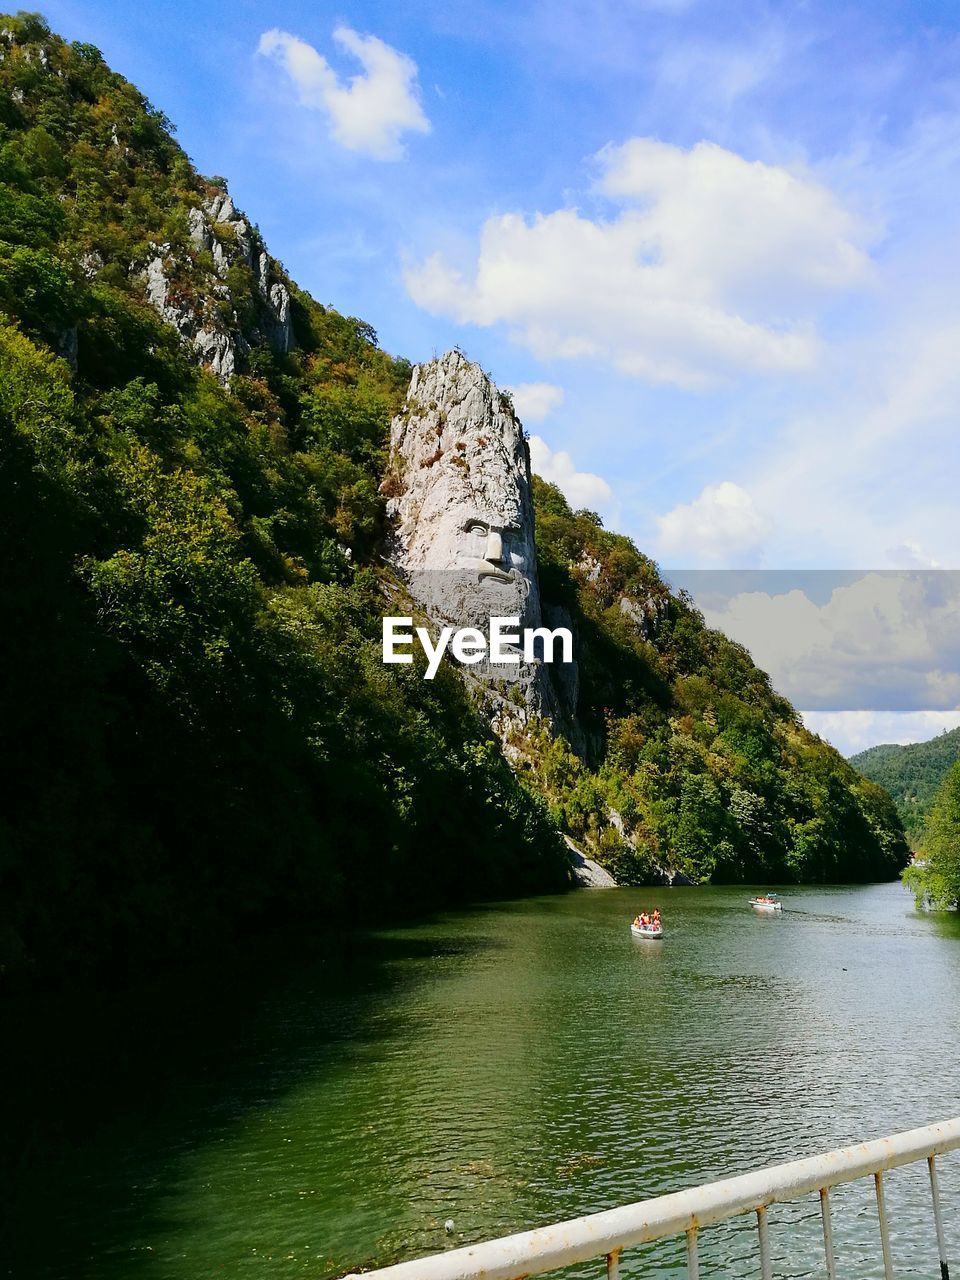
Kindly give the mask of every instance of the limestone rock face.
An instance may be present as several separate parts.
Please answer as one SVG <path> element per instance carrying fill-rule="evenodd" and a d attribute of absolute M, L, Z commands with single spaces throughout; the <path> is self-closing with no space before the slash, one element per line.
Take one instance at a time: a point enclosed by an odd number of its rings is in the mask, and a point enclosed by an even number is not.
<path fill-rule="evenodd" d="M 231 197 L 225 192 L 219 192 L 204 203 L 203 210 L 193 209 L 190 214 L 191 237 L 199 248 L 206 248 L 212 253 L 219 275 L 225 276 L 231 262 L 240 259 L 252 271 L 257 292 L 262 302 L 261 326 L 271 346 L 284 353 L 293 349 L 294 341 L 289 290 L 283 282 L 274 278 L 270 259 L 256 233 L 244 217 L 236 211 Z M 227 252 L 213 229 L 214 225 L 229 228 L 236 248 L 233 253 Z"/>
<path fill-rule="evenodd" d="M 580 673 L 578 664 L 576 660 L 570 663 L 556 663 L 552 669 L 551 681 L 566 735 L 577 754 L 584 755 L 586 744 L 578 718 L 578 703 L 580 691 Z M 563 605 L 543 603 L 544 624 L 553 629 L 564 627 L 572 632 L 575 654 L 579 638 L 577 627 L 569 610 Z"/>
<path fill-rule="evenodd" d="M 166 323 L 170 324 L 193 349 L 201 363 L 209 367 L 222 382 L 227 384 L 235 371 L 237 351 L 246 351 L 247 345 L 241 334 L 234 314 L 234 324 L 228 327 L 223 324 L 212 305 L 218 295 L 212 294 L 207 299 L 183 296 L 171 283 L 177 265 L 170 253 L 170 245 L 159 245 L 155 256 L 150 259 L 142 276 L 147 300 Z"/>
<path fill-rule="evenodd" d="M 288 290 L 282 282 L 277 281 L 269 285 L 267 296 L 269 322 L 267 326 L 267 338 L 274 349 L 282 353 L 288 353 L 294 346 L 291 299 Z"/>
<path fill-rule="evenodd" d="M 475 603 L 477 616 L 489 613 L 488 604 L 503 602 L 504 612 L 539 613 L 539 600 L 535 590 L 535 553 L 528 459 L 521 429 L 508 398 L 501 395 L 480 368 L 457 352 L 452 352 L 441 359 L 415 367 L 404 409 L 393 421 L 391 429 L 392 469 L 400 468 L 403 491 L 387 504 L 395 523 L 397 564 L 409 572 L 453 573 L 467 595 L 444 615 L 461 623 L 463 610 Z"/>
<path fill-rule="evenodd" d="M 393 527 L 392 561 L 404 574 L 414 597 L 435 623 L 488 630 L 490 617 L 519 617 L 521 629 L 544 625 L 537 576 L 529 456 L 522 428 L 508 396 L 498 390 L 480 367 L 455 351 L 414 369 L 405 407 L 391 425 L 391 464 L 383 486 Z M 544 665 L 535 654 L 533 661 L 471 668 L 494 691 L 505 683 L 502 711 L 512 706 L 521 720 L 530 713 L 552 716 L 558 711 L 556 697 Z"/>
<path fill-rule="evenodd" d="M 238 217 L 231 197 L 226 191 L 222 191 L 209 198 L 204 207 L 206 212 L 214 222 L 228 223 L 233 221 Z"/>
<path fill-rule="evenodd" d="M 85 280 L 90 281 L 94 280 L 103 268 L 104 264 L 102 256 L 97 251 L 90 251 L 82 255 L 80 259 L 80 267 Z"/>
<path fill-rule="evenodd" d="M 664 597 L 651 595 L 644 599 L 639 600 L 626 596 L 621 596 L 619 600 L 619 611 L 637 628 L 644 640 L 653 641 L 657 634 L 659 627 L 668 608 L 668 600 Z"/>
<path fill-rule="evenodd" d="M 286 353 L 294 347 L 290 295 L 285 283 L 275 278 L 272 262 L 257 234 L 243 216 L 237 212 L 229 194 L 221 191 L 205 203 L 202 210 L 191 210 L 191 236 L 194 236 L 194 215 L 203 226 L 197 225 L 202 245 L 211 250 L 219 274 L 223 277 L 233 261 L 241 260 L 253 273 L 255 287 L 261 301 L 260 326 L 266 339 L 275 350 Z M 213 229 L 214 225 L 229 228 L 235 248 L 226 251 Z"/>
<path fill-rule="evenodd" d="M 229 262 L 222 244 L 213 231 L 203 212 L 195 207 L 189 210 L 189 220 L 190 238 L 192 243 L 198 251 L 209 251 L 213 258 L 218 276 L 222 278 L 226 275 L 229 268 Z"/>
<path fill-rule="evenodd" d="M 155 254 L 141 274 L 148 300 L 166 322 L 172 325 L 193 349 L 198 359 L 227 384 L 236 369 L 237 360 L 249 350 L 250 345 L 263 340 L 282 354 L 291 351 L 295 345 L 290 294 L 253 227 L 236 210 L 230 195 L 219 190 L 199 207 L 192 207 L 188 214 L 190 253 L 208 253 L 213 261 L 213 271 L 204 290 L 181 293 L 175 283 L 182 267 L 170 245 L 154 245 Z M 230 290 L 225 282 L 232 266 L 242 264 L 250 271 L 257 305 L 256 324 L 242 332 Z"/>
<path fill-rule="evenodd" d="M 56 335 L 53 346 L 59 356 L 67 361 L 73 371 L 77 371 L 78 351 L 78 330 L 75 324 L 66 328 Z"/>
<path fill-rule="evenodd" d="M 564 840 L 567 846 L 574 877 L 577 885 L 583 888 L 609 888 L 617 886 L 617 881 L 608 871 L 595 861 L 589 858 L 566 834 Z"/>

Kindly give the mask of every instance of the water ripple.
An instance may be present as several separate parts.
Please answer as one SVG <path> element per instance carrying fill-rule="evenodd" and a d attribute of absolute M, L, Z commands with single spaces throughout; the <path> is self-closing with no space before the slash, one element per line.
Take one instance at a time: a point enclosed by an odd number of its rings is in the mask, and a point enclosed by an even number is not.
<path fill-rule="evenodd" d="M 744 890 L 656 890 L 667 936 L 658 944 L 633 940 L 626 925 L 645 895 L 624 890 L 508 904 L 381 936 L 395 958 L 357 989 L 329 992 L 319 974 L 308 974 L 269 1011 L 265 1050 L 246 1068 L 257 1075 L 242 1110 L 221 1098 L 206 1109 L 201 1142 L 185 1124 L 83 1153 L 91 1190 L 82 1209 L 63 1204 L 67 1228 L 40 1250 L 34 1275 L 126 1280 L 143 1265 L 151 1280 L 193 1280 L 197 1276 L 328 1277 L 643 1198 L 956 1114 L 960 939 L 909 913 L 908 900 L 896 885 L 854 890 L 796 890 L 780 919 L 757 918 L 746 906 Z M 886 1178 L 892 1245 L 898 1276 L 927 1275 L 937 1264 L 923 1168 L 897 1171 Z M 832 1194 L 839 1272 L 866 1280 L 883 1275 L 871 1181 Z M 769 1211 L 776 1275 L 800 1279 L 824 1273 L 818 1202 L 816 1197 Z M 702 1274 L 736 1278 L 757 1273 L 756 1226 L 740 1219 L 702 1232 Z M 624 1255 L 625 1277 L 672 1276 L 685 1269 L 682 1241 L 665 1241 Z M 940 1179 L 945 1200 L 960 1207 L 960 1161 L 944 1160 Z M 163 1177 L 147 1174 L 146 1148 L 164 1147 Z M 948 1215 L 954 1258 L 960 1251 L 960 1213 Z M 597 1280 L 596 1263 L 567 1273 Z"/>

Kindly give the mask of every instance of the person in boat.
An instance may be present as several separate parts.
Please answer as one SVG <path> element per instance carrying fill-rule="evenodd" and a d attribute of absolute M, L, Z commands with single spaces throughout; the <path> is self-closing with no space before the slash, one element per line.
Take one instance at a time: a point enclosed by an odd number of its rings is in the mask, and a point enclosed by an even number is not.
<path fill-rule="evenodd" d="M 652 923 L 655 928 L 660 928 L 660 916 L 659 909 L 655 908 L 653 914 L 652 919 Z"/>

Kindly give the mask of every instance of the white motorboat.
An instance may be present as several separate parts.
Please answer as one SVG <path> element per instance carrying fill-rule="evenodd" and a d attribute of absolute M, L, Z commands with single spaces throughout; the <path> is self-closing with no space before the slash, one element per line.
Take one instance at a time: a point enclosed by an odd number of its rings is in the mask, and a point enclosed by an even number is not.
<path fill-rule="evenodd" d="M 632 924 L 631 931 L 634 936 L 649 939 L 660 939 L 663 935 L 663 927 L 650 925 L 645 926 Z"/>
<path fill-rule="evenodd" d="M 774 913 L 778 913 L 782 911 L 782 904 L 777 896 L 769 894 L 748 900 L 752 908 L 759 912 Z"/>

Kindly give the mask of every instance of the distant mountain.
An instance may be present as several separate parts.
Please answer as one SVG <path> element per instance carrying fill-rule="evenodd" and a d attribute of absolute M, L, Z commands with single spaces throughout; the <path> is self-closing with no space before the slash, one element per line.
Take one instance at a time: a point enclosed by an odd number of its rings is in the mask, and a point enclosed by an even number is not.
<path fill-rule="evenodd" d="M 936 793 L 951 765 L 960 758 L 960 727 L 942 733 L 932 740 L 908 745 L 886 744 L 875 746 L 850 757 L 850 764 L 867 778 L 883 786 L 893 797 L 911 843 L 918 840 Z"/>

